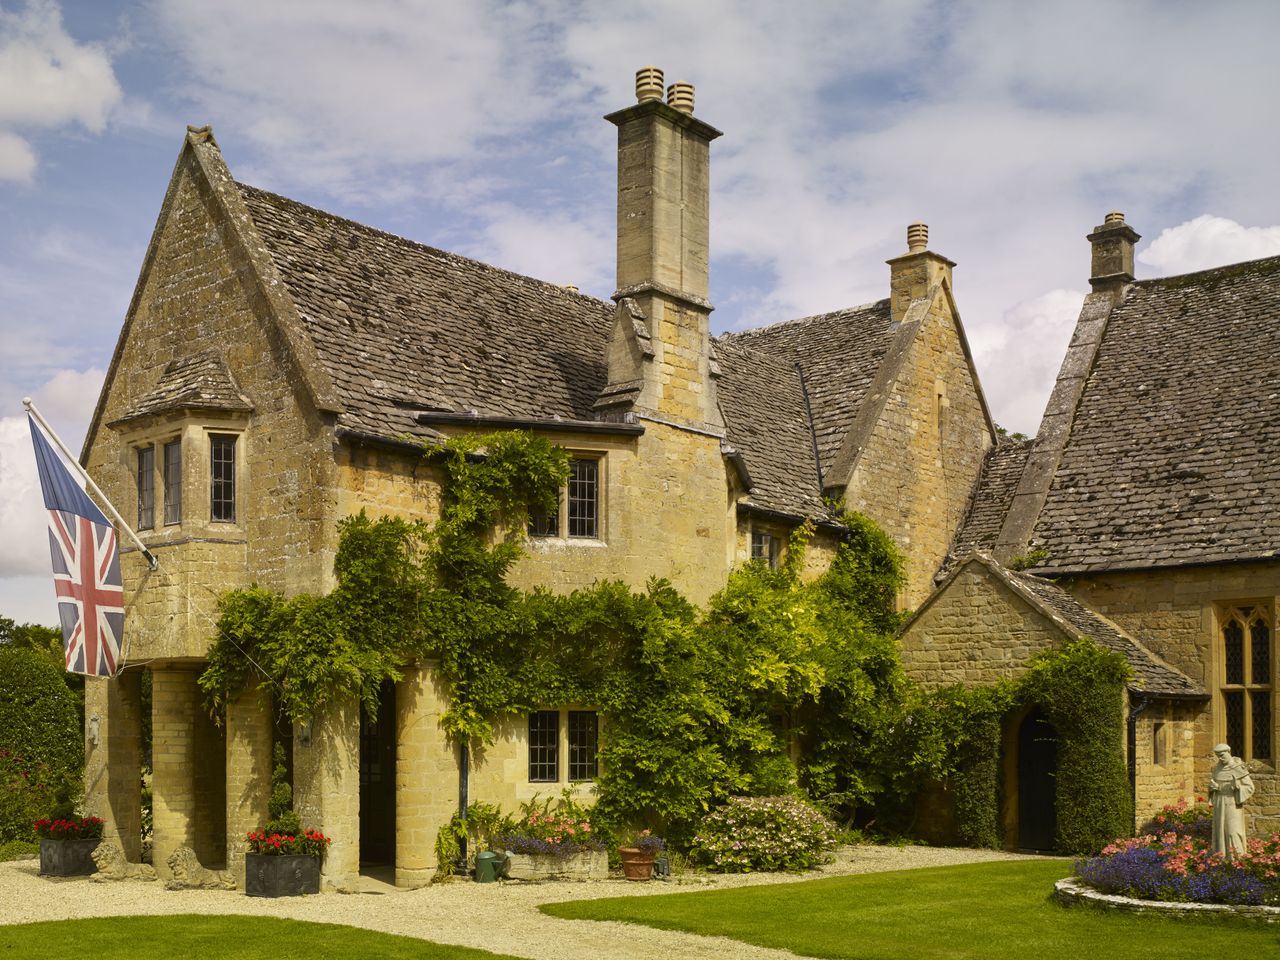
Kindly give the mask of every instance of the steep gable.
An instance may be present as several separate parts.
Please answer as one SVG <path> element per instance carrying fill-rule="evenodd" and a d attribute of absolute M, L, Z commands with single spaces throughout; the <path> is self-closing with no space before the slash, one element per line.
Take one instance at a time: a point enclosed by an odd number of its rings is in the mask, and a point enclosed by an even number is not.
<path fill-rule="evenodd" d="M 1111 313 L 1069 428 L 1069 437 L 1034 529 L 1032 544 L 1050 552 L 1039 569 L 1049 572 L 1086 571 L 1264 559 L 1280 556 L 1280 421 L 1275 414 L 1280 398 L 1280 257 L 1276 257 L 1182 276 L 1134 283 Z"/>

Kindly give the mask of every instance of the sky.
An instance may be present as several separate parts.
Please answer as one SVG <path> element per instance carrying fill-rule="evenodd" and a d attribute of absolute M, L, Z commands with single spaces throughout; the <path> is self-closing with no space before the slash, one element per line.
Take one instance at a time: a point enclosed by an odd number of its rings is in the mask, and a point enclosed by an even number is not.
<path fill-rule="evenodd" d="M 928 222 L 931 248 L 957 262 L 953 290 L 995 422 L 1033 435 L 1089 283 L 1088 233 L 1115 209 L 1139 232 L 1138 278 L 1175 274 L 1280 253 L 1280 190 L 1277 186 L 1280 5 L 1272 0 L 1070 0 L 791 0 L 359 0 L 0 0 L 0 543 L 0 613 L 21 622 L 56 623 L 45 528 L 21 398 L 28 395 L 78 453 L 187 124 L 211 124 L 235 178 L 406 237 L 605 298 L 613 292 L 616 132 L 601 116 L 634 102 L 634 70 L 651 63 L 696 86 L 696 116 L 725 132 L 712 146 L 711 287 L 714 331 L 740 329 L 874 301 L 888 295 L 888 258 L 905 252 L 907 224 Z"/>

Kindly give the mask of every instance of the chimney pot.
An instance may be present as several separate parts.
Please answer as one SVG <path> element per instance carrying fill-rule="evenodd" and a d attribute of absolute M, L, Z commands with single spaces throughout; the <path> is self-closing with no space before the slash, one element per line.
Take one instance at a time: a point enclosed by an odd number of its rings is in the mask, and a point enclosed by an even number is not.
<path fill-rule="evenodd" d="M 664 72 L 656 66 L 648 65 L 636 71 L 636 96 L 639 103 L 652 100 L 662 101 L 664 86 Z"/>
<path fill-rule="evenodd" d="M 908 226 L 907 231 L 908 253 L 915 253 L 925 251 L 928 246 L 928 225 L 919 221 Z"/>
<path fill-rule="evenodd" d="M 1119 211 L 1112 211 L 1106 214 L 1104 221 L 1105 224 L 1122 223 L 1126 221 L 1123 213 Z"/>
<path fill-rule="evenodd" d="M 667 96 L 668 105 L 686 114 L 694 114 L 694 85 L 687 82 L 675 82 L 668 87 Z"/>

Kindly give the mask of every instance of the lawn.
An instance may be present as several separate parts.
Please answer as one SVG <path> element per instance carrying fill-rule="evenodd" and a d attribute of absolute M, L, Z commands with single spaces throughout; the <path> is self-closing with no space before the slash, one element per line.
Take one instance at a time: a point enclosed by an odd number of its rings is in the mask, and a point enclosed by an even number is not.
<path fill-rule="evenodd" d="M 504 955 L 331 924 L 318 924 L 293 920 L 240 916 L 171 915 L 53 921 L 0 927 L 0 957 L 35 958 L 42 960 L 135 960 L 139 957 L 155 960 L 345 960 L 369 957 L 391 960 L 516 960 Z"/>
<path fill-rule="evenodd" d="M 814 957 L 871 960 L 947 958 L 1074 960 L 1091 955 L 1202 959 L 1213 956 L 1278 956 L 1280 928 L 1242 920 L 1213 921 L 1124 915 L 1084 907 L 1064 908 L 1049 900 L 1053 882 L 1070 872 L 1066 862 L 1027 860 L 822 879 L 798 883 L 638 898 L 616 898 L 545 905 L 543 911 L 559 918 L 622 921 L 706 935 L 716 935 Z"/>

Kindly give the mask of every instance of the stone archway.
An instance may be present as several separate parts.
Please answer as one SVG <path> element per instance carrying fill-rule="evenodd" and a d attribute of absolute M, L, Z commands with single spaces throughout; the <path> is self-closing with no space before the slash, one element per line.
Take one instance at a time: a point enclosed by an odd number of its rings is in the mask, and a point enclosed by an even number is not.
<path fill-rule="evenodd" d="M 1056 786 L 1058 737 L 1055 729 L 1040 708 L 1036 707 L 1026 713 L 1017 727 L 1016 790 L 1017 818 L 1017 845 L 1019 849 L 1046 851 L 1054 849 L 1056 830 Z"/>

